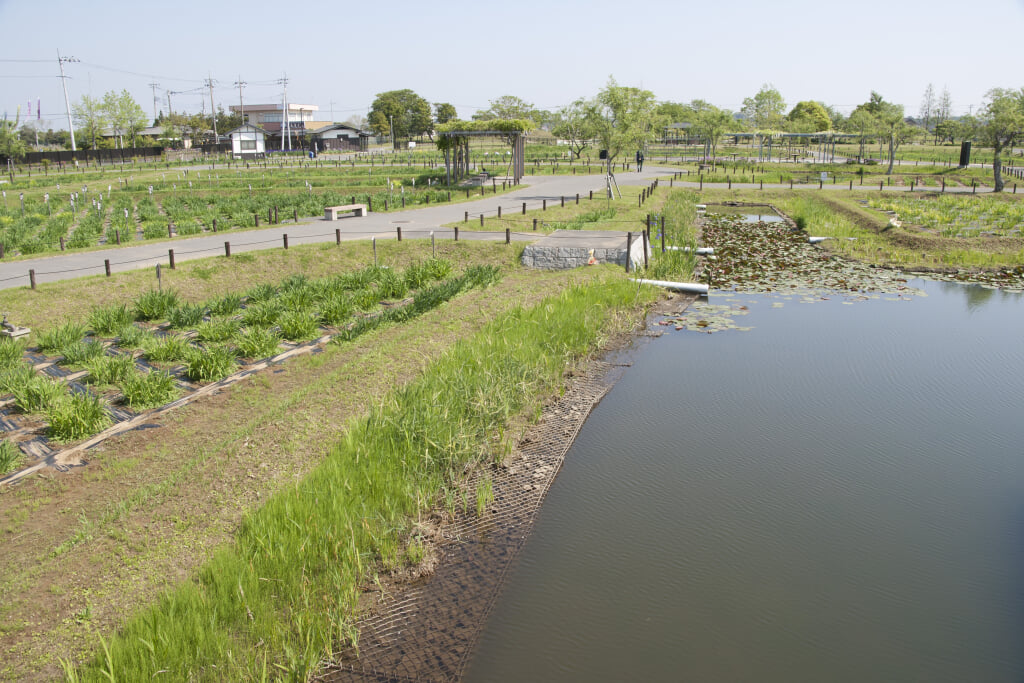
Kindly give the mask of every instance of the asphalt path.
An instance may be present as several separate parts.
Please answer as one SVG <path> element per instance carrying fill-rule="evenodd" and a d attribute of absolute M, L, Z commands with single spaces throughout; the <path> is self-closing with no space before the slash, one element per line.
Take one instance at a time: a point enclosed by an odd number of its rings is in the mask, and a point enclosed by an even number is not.
<path fill-rule="evenodd" d="M 432 231 L 435 239 L 454 239 L 454 231 L 440 225 L 463 221 L 468 211 L 470 221 L 478 221 L 481 214 L 491 218 L 496 216 L 500 207 L 503 217 L 513 224 L 521 215 L 523 203 L 528 210 L 540 209 L 546 200 L 550 206 L 564 197 L 566 202 L 587 201 L 592 190 L 595 198 L 604 196 L 605 177 L 596 175 L 524 176 L 521 188 L 505 194 L 485 196 L 473 201 L 424 207 L 329 221 L 316 217 L 291 221 L 257 230 L 233 231 L 162 241 L 143 241 L 116 248 L 42 256 L 37 258 L 0 262 L 0 290 L 30 286 L 30 270 L 35 271 L 36 284 L 66 280 L 105 273 L 105 261 L 109 261 L 111 273 L 169 264 L 169 250 L 173 249 L 176 263 L 225 254 L 225 242 L 230 243 L 231 254 L 283 247 L 284 235 L 288 236 L 289 245 L 330 242 L 340 240 L 397 239 L 397 228 L 401 228 L 403 239 L 429 239 Z M 622 172 L 615 175 L 619 185 L 645 185 L 657 177 L 667 182 L 674 170 L 655 166 L 640 172 Z M 459 239 L 494 241 L 505 240 L 505 232 L 467 231 L 459 232 Z M 521 222 L 521 229 L 512 231 L 511 240 L 532 242 L 541 236 L 528 229 L 529 220 Z M 672 182 L 675 187 L 698 188 L 701 183 L 679 179 Z M 820 189 L 832 191 L 848 191 L 848 184 L 833 185 L 826 182 Z M 761 189 L 760 183 L 734 183 L 732 189 Z M 947 188 L 946 193 L 971 193 L 973 188 Z M 788 184 L 764 184 L 764 189 L 790 189 Z M 819 190 L 817 183 L 794 186 L 799 190 Z M 910 191 L 910 187 L 884 187 L 884 192 Z M 703 183 L 704 188 L 725 188 L 726 184 Z M 858 190 L 869 190 L 873 187 L 854 185 Z M 978 188 L 979 193 L 991 190 Z"/>

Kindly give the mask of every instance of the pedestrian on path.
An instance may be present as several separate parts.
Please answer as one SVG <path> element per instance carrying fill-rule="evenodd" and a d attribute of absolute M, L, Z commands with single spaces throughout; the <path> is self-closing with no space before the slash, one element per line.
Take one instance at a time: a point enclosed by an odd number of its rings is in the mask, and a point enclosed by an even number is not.
<path fill-rule="evenodd" d="M 644 160 L 644 156 L 641 150 L 636 151 L 636 163 L 638 172 L 642 171 L 642 168 Z"/>

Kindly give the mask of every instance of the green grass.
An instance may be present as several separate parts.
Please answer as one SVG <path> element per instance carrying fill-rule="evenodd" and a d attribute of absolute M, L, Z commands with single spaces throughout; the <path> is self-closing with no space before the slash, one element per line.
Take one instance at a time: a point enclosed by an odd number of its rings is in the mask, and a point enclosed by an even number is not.
<path fill-rule="evenodd" d="M 186 339 L 175 335 L 169 335 L 162 337 L 151 337 L 143 341 L 143 349 L 146 356 L 150 361 L 161 362 L 176 362 L 184 360 L 192 348 Z"/>
<path fill-rule="evenodd" d="M 196 336 L 199 341 L 206 342 L 222 342 L 231 339 L 238 331 L 241 325 L 240 321 L 232 318 L 219 318 L 200 323 L 196 328 Z"/>
<path fill-rule="evenodd" d="M 100 385 L 109 385 L 121 383 L 136 372 L 133 357 L 119 354 L 115 356 L 102 355 L 90 360 L 85 364 L 89 374 L 86 380 L 90 383 Z"/>
<path fill-rule="evenodd" d="M 97 340 L 80 340 L 64 346 L 59 349 L 59 353 L 63 358 L 60 364 L 70 366 L 81 366 L 98 357 L 104 353 L 104 347 L 103 343 Z"/>
<path fill-rule="evenodd" d="M 557 387 L 566 365 L 591 352 L 618 311 L 636 306 L 638 296 L 649 296 L 616 274 L 602 283 L 572 288 L 530 309 L 517 309 L 489 323 L 470 339 L 455 345 L 417 380 L 395 391 L 366 418 L 354 423 L 326 460 L 307 477 L 272 497 L 265 506 L 244 519 L 233 546 L 216 553 L 193 580 L 181 584 L 127 624 L 92 661 L 73 674 L 83 680 L 108 680 L 105 672 L 123 680 L 149 680 L 160 671 L 173 671 L 197 681 L 253 679 L 273 670 L 275 676 L 304 680 L 334 646 L 356 639 L 353 625 L 360 584 L 380 568 L 401 566 L 423 558 L 422 544 L 413 530 L 416 516 L 432 506 L 443 486 L 459 480 L 467 468 L 488 457 L 491 439 L 507 421 Z"/>
<path fill-rule="evenodd" d="M 247 358 L 262 358 L 274 355 L 278 352 L 281 339 L 279 334 L 263 327 L 250 327 L 238 332 L 231 341 L 238 350 L 240 356 Z"/>
<path fill-rule="evenodd" d="M 25 349 L 25 342 L 20 339 L 13 339 L 6 337 L 0 337 L 0 369 L 11 367 L 21 362 Z"/>
<path fill-rule="evenodd" d="M 47 412 L 67 394 L 65 385 L 41 375 L 35 374 L 31 368 L 24 366 L 28 371 L 14 372 L 10 373 L 7 378 L 16 382 L 8 386 L 8 391 L 14 395 L 17 406 L 26 413 L 42 413 Z"/>
<path fill-rule="evenodd" d="M 292 341 L 307 341 L 319 336 L 319 329 L 317 317 L 311 308 L 300 308 L 295 310 L 285 310 L 278 319 L 278 324 L 283 338 Z"/>
<path fill-rule="evenodd" d="M 171 310 L 167 316 L 168 321 L 173 328 L 180 329 L 191 329 L 200 323 L 204 318 L 206 310 L 205 306 L 185 303 L 180 303 Z"/>

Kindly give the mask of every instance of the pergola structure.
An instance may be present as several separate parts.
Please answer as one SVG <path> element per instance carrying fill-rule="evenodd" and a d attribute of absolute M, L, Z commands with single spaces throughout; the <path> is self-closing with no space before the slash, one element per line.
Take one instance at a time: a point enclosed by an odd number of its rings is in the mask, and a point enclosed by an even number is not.
<path fill-rule="evenodd" d="M 472 121 L 453 121 L 439 126 L 438 133 L 439 137 L 438 146 L 444 151 L 447 184 L 451 185 L 453 178 L 456 182 L 469 174 L 469 143 L 471 138 L 484 136 L 504 138 L 512 147 L 510 170 L 513 183 L 518 183 L 525 173 L 525 135 L 535 126 L 531 120 L 510 120 Z"/>

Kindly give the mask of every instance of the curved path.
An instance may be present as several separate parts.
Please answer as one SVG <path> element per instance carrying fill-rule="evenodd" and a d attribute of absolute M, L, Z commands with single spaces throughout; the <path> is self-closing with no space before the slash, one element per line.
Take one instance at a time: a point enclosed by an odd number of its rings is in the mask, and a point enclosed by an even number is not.
<path fill-rule="evenodd" d="M 523 202 L 529 209 L 539 209 L 543 201 L 554 202 L 563 197 L 588 196 L 592 189 L 596 195 L 604 192 L 605 178 L 600 175 L 525 176 L 521 188 L 505 194 L 488 196 L 472 201 L 432 206 L 329 221 L 315 216 L 256 230 L 237 231 L 160 241 L 144 242 L 116 248 L 52 255 L 0 263 L 0 289 L 30 286 L 29 270 L 34 270 L 37 284 L 105 273 L 105 260 L 109 260 L 112 273 L 169 263 L 168 249 L 173 249 L 176 262 L 224 254 L 226 241 L 234 253 L 281 247 L 286 233 L 290 243 L 333 242 L 339 230 L 341 240 L 392 239 L 397 237 L 396 227 L 402 227 L 403 238 L 428 238 L 432 230 L 438 239 L 453 239 L 454 230 L 438 226 L 463 220 L 467 211 L 472 221 L 481 214 L 495 216 L 499 208 L 511 220 L 521 213 Z M 642 172 L 623 172 L 616 175 L 620 185 L 643 185 L 656 178 L 669 178 L 675 171 L 655 166 Z M 497 241 L 505 238 L 504 232 L 460 231 L 460 239 Z M 531 241 L 540 237 L 536 232 L 512 232 L 512 240 Z M 733 182 L 733 189 L 759 189 L 761 184 Z M 675 181 L 675 187 L 698 188 L 699 182 Z M 848 185 L 824 185 L 823 190 L 847 191 Z M 789 189 L 789 184 L 765 184 L 764 189 Z M 816 184 L 796 185 L 795 190 L 819 190 Z M 911 191 L 909 187 L 885 187 L 885 192 Z M 947 188 L 947 193 L 972 191 L 968 188 Z M 725 188 L 725 184 L 704 183 L 705 188 Z M 870 190 L 868 186 L 856 187 L 861 190 Z M 988 187 L 978 192 L 991 192 Z"/>

